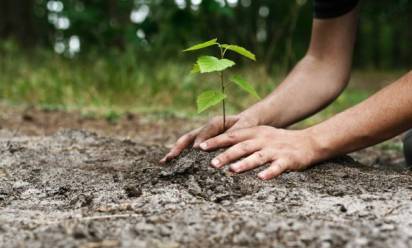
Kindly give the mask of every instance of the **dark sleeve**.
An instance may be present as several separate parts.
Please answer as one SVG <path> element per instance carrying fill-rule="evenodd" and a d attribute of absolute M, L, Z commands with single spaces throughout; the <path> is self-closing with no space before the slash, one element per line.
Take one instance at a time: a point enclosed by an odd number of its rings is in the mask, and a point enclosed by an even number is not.
<path fill-rule="evenodd" d="M 322 19 L 329 18 L 333 18 L 341 16 L 349 12 L 356 7 L 359 1 L 360 0 L 314 0 L 314 17 L 317 18 Z"/>

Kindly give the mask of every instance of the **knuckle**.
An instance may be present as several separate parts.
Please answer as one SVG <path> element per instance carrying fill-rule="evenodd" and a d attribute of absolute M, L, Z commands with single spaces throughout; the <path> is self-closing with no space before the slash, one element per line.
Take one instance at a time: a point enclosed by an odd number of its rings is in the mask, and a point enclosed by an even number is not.
<path fill-rule="evenodd" d="M 268 149 L 267 152 L 267 156 L 272 160 L 274 160 L 279 157 L 279 154 L 278 154 L 276 149 Z"/>
<path fill-rule="evenodd" d="M 218 121 L 213 121 L 209 122 L 209 123 L 207 127 L 208 127 L 208 130 L 212 129 L 216 129 L 219 128 L 219 124 Z"/>
<path fill-rule="evenodd" d="M 187 139 L 193 139 L 197 137 L 198 133 L 199 132 L 195 132 L 193 131 L 185 135 Z"/>
<path fill-rule="evenodd" d="M 230 133 L 226 133 L 228 134 L 226 135 L 229 140 L 234 140 L 238 137 L 237 136 L 235 133 L 231 132 Z"/>
<path fill-rule="evenodd" d="M 263 152 L 259 151 L 257 152 L 256 153 L 257 158 L 262 159 L 264 158 L 264 156 Z"/>
<path fill-rule="evenodd" d="M 257 163 L 262 164 L 266 162 L 266 154 L 264 152 L 260 151 L 259 151 L 255 153 L 256 158 L 256 162 L 259 162 Z"/>
<path fill-rule="evenodd" d="M 245 169 L 251 167 L 253 164 L 253 162 L 248 159 L 244 159 L 246 160 L 243 160 L 239 167 L 243 169 Z"/>
<path fill-rule="evenodd" d="M 278 165 L 281 170 L 281 171 L 285 171 L 288 167 L 289 166 L 285 163 L 281 163 Z"/>
<path fill-rule="evenodd" d="M 223 153 L 219 155 L 218 158 L 222 163 L 224 163 L 230 159 L 230 157 L 227 153 Z"/>
<path fill-rule="evenodd" d="M 254 154 L 255 159 L 254 160 L 259 163 L 263 161 L 264 159 L 264 154 L 261 152 L 259 151 Z"/>
<path fill-rule="evenodd" d="M 283 161 L 283 162 L 279 164 L 279 166 L 282 172 L 285 171 L 296 171 L 297 167 L 293 165 L 295 164 L 291 162 L 291 160 L 286 159 L 284 160 Z"/>
<path fill-rule="evenodd" d="M 250 149 L 250 145 L 248 143 L 244 142 L 245 143 L 241 143 L 239 146 L 239 150 L 243 153 L 247 153 Z"/>

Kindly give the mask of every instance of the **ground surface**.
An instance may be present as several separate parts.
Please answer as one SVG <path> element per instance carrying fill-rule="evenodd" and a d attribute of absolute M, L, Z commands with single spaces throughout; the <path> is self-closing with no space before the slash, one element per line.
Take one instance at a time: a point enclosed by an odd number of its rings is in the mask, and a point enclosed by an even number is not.
<path fill-rule="evenodd" d="M 165 167 L 161 167 L 157 162 L 166 149 L 163 144 L 174 140 L 185 121 L 174 119 L 153 124 L 140 118 L 127 116 L 115 123 L 108 123 L 102 119 L 91 120 L 72 113 L 48 112 L 32 109 L 23 111 L 2 111 L 0 126 L 0 247 L 212 247 L 247 247 L 251 246 L 294 247 L 412 247 L 412 172 L 403 166 L 399 151 L 382 147 L 369 149 L 352 155 L 359 163 L 346 156 L 305 171 L 285 174 L 275 180 L 263 182 L 256 178 L 257 171 L 236 175 L 208 167 L 212 154 L 196 151 L 186 151 L 182 156 Z M 389 147 L 397 147 L 399 141 L 393 140 Z"/>

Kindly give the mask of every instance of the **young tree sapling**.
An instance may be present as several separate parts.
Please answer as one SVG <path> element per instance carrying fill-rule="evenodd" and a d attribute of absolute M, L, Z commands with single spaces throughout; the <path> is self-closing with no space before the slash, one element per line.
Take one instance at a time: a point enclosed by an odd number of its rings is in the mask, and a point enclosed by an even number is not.
<path fill-rule="evenodd" d="M 235 65 L 234 61 L 230 60 L 225 57 L 227 51 L 231 51 L 241 55 L 251 60 L 256 61 L 256 58 L 254 54 L 246 49 L 237 45 L 227 44 L 221 44 L 215 39 L 198 44 L 184 50 L 186 52 L 194 51 L 213 46 L 217 47 L 219 51 L 219 56 L 220 58 L 212 56 L 202 56 L 198 57 L 196 62 L 192 68 L 191 73 L 211 73 L 215 72 L 220 74 L 220 90 L 208 90 L 201 93 L 197 98 L 197 111 L 200 113 L 221 102 L 222 102 L 223 122 L 223 130 L 226 130 L 226 111 L 225 100 L 227 97 L 225 90 L 224 72 Z M 259 99 L 260 98 L 253 86 L 240 76 L 236 75 L 230 77 L 230 82 L 233 82 L 243 90 Z"/>

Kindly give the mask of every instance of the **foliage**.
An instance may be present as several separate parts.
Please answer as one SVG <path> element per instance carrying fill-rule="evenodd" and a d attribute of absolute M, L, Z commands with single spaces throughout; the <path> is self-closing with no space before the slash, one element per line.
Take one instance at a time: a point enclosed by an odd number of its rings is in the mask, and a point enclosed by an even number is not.
<path fill-rule="evenodd" d="M 186 74 L 190 64 L 180 61 L 162 61 L 162 63 L 144 63 L 134 57 L 135 53 L 140 57 L 146 55 L 131 49 L 124 53 L 115 52 L 111 51 L 109 55 L 96 57 L 92 55 L 78 59 L 68 59 L 52 53 L 46 50 L 36 50 L 29 54 L 25 53 L 12 43 L 0 43 L 0 49 L 2 56 L 0 60 L 0 104 L 5 101 L 10 104 L 39 105 L 51 111 L 62 109 L 71 110 L 73 109 L 88 113 L 99 113 L 111 120 L 116 119 L 111 112 L 119 113 L 130 112 L 144 112 L 157 113 L 162 115 L 196 116 L 196 108 L 193 104 L 200 92 L 210 90 L 210 86 L 216 83 L 216 73 L 203 73 L 199 84 L 198 78 Z M 349 88 L 329 107 L 320 113 L 305 121 L 303 125 L 313 125 L 363 100 L 386 83 L 399 77 L 407 71 L 372 71 L 355 71 Z M 261 65 L 255 63 L 248 67 L 238 67 L 233 70 L 237 74 L 244 75 L 246 80 L 252 82 L 259 94 L 264 95 L 269 94 L 283 78 L 285 74 L 279 69 L 276 73 L 268 74 Z M 244 91 L 234 83 L 227 84 L 230 95 L 227 99 L 227 112 L 232 114 L 237 112 L 253 103 L 254 97 L 244 97 Z M 218 114 L 216 110 L 211 109 L 211 115 Z"/>
<path fill-rule="evenodd" d="M 176 113 L 176 109 L 193 114 L 192 102 L 196 102 L 196 97 L 216 82 L 215 74 L 201 73 L 197 63 L 193 66 L 192 72 L 202 74 L 202 84 L 197 83 L 195 77 L 185 74 L 192 57 L 181 55 L 182 47 L 215 35 L 229 43 L 238 43 L 254 52 L 260 60 L 249 67 L 246 61 L 233 56 L 236 52 L 253 61 L 254 57 L 235 45 L 222 44 L 223 48 L 231 52 L 227 57 L 237 65 L 231 70 L 245 76 L 243 80 L 252 82 L 262 96 L 270 92 L 290 68 L 305 54 L 310 38 L 312 15 L 311 1 L 267 0 L 238 1 L 234 6 L 227 1 L 206 0 L 198 1 L 106 0 L 46 0 L 26 1 L 4 0 L 0 2 L 0 101 L 35 105 L 40 104 L 49 108 L 98 108 L 142 111 L 157 110 Z M 395 0 L 391 1 L 362 1 L 361 18 L 354 56 L 354 69 L 370 70 L 376 77 L 358 80 L 355 84 L 375 85 L 379 81 L 389 82 L 410 68 L 412 61 L 412 30 L 409 26 L 412 21 L 412 0 Z M 252 103 L 253 98 L 243 98 L 242 89 L 254 95 L 242 82 L 240 78 L 228 77 L 230 96 L 226 98 L 228 112 L 235 112 Z M 360 90 L 347 90 L 331 107 L 307 122 L 311 123 L 331 115 L 363 99 L 371 92 Z M 81 51 L 72 54 L 68 49 L 72 37 L 79 37 Z M 134 22 L 131 17 L 134 12 L 148 11 L 146 17 Z M 389 73 L 389 78 L 379 72 Z M 176 2 L 185 3 L 184 8 Z M 192 2 L 201 2 L 193 7 Z M 69 25 L 64 27 L 65 20 Z M 396 69 L 395 73 L 388 71 Z"/>
<path fill-rule="evenodd" d="M 77 37 L 80 42 L 80 54 L 90 53 L 107 54 L 109 50 L 118 49 L 124 52 L 132 46 L 140 50 L 150 51 L 151 55 L 142 59 L 165 59 L 179 56 L 177 52 L 185 45 L 215 35 L 226 41 L 240 43 L 254 52 L 269 72 L 274 66 L 281 65 L 288 69 L 305 54 L 309 42 L 312 18 L 312 0 L 290 0 L 252 0 L 224 1 L 210 0 L 194 1 L 184 0 L 180 1 L 128 0 L 117 1 L 113 0 L 48 0 L 26 1 L 4 0 L 0 2 L 0 40 L 12 39 L 30 50 L 40 46 L 51 51 L 55 50 L 65 56 L 73 57 L 70 47 L 70 40 Z M 362 20 L 359 24 L 359 32 L 354 59 L 354 67 L 410 69 L 412 62 L 412 47 L 410 43 L 412 36 L 412 29 L 408 28 L 412 20 L 412 0 L 394 0 L 392 1 L 362 1 L 361 12 Z M 243 53 L 236 46 L 229 49 Z"/>
<path fill-rule="evenodd" d="M 198 96 L 197 101 L 197 106 L 198 112 L 202 112 L 215 105 L 219 103 L 225 99 L 228 96 L 219 91 L 213 90 L 208 90 L 203 92 Z"/>
<path fill-rule="evenodd" d="M 218 47 L 220 54 L 220 59 L 213 56 L 203 56 L 199 57 L 193 67 L 191 73 L 203 73 L 220 72 L 220 81 L 221 91 L 209 90 L 201 93 L 197 99 L 197 105 L 198 113 L 202 112 L 221 102 L 222 102 L 223 118 L 223 130 L 225 130 L 226 111 L 225 106 L 225 99 L 228 97 L 225 93 L 225 84 L 223 72 L 237 63 L 224 57 L 228 51 L 232 51 L 256 62 L 256 56 L 251 52 L 244 48 L 237 45 L 220 44 L 216 38 L 211 40 L 198 44 L 184 50 L 184 52 L 194 51 L 213 46 Z M 259 99 L 259 97 L 253 86 L 239 76 L 233 76 L 230 81 L 233 82 L 243 90 Z"/>
<path fill-rule="evenodd" d="M 225 58 L 219 59 L 213 56 L 202 56 L 197 59 L 196 65 L 195 63 L 194 68 L 197 64 L 198 69 L 199 67 L 199 72 L 202 73 L 218 72 L 226 70 L 226 69 L 235 65 L 235 62 Z"/>
<path fill-rule="evenodd" d="M 234 76 L 229 80 L 239 86 L 240 88 L 257 98 L 260 99 L 259 95 L 258 94 L 251 84 L 249 83 L 244 79 L 239 76 Z"/>

